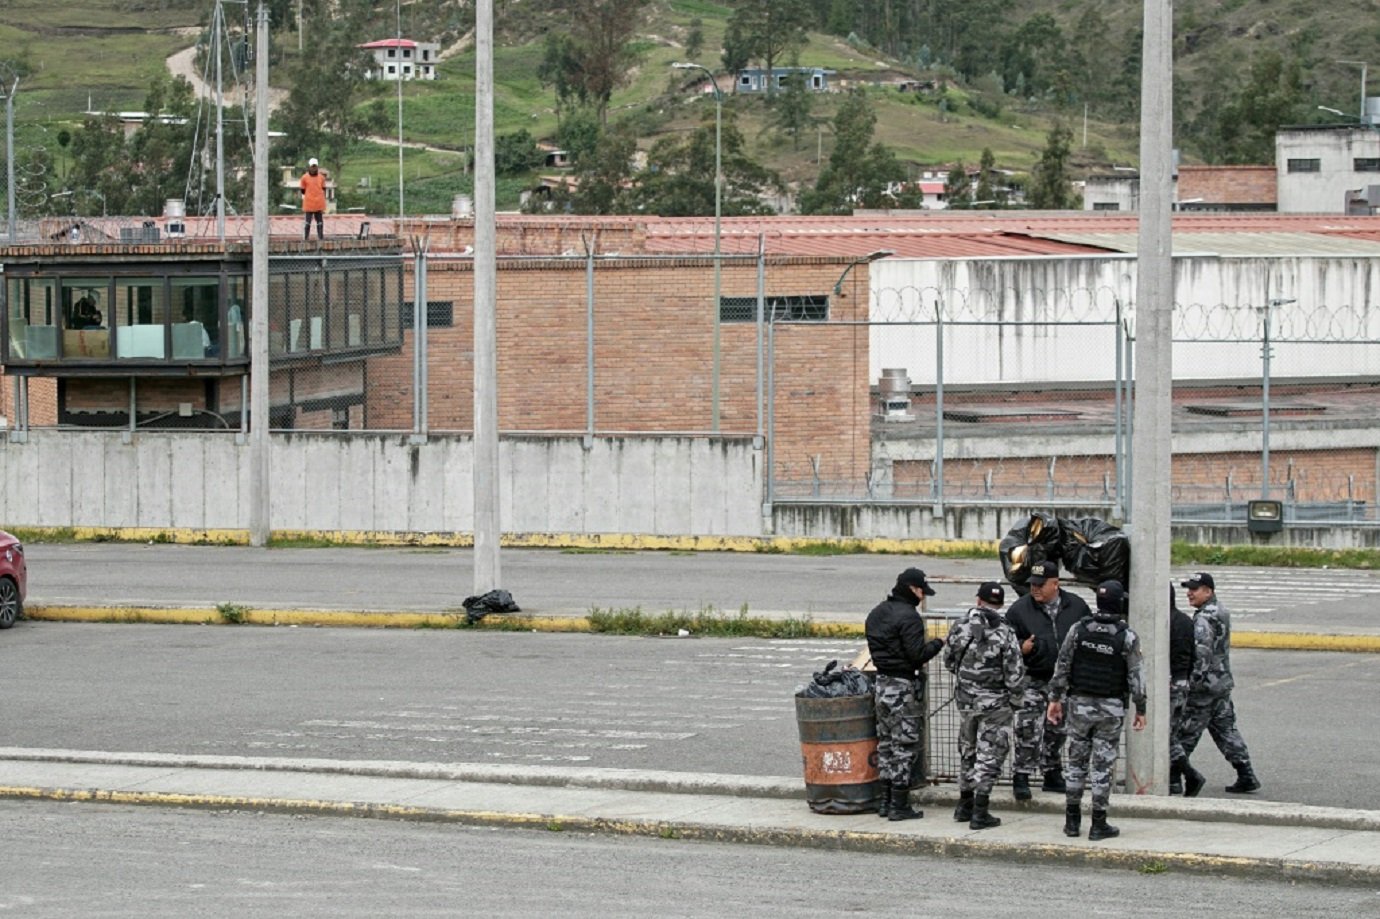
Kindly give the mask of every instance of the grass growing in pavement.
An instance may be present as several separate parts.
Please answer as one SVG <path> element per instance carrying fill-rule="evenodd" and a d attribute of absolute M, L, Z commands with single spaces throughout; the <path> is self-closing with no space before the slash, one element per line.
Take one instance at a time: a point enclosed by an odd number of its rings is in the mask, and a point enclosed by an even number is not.
<path fill-rule="evenodd" d="M 1176 541 L 1171 548 L 1171 562 L 1177 565 L 1337 568 L 1364 570 L 1380 568 L 1380 549 L 1332 549 L 1278 546 L 1208 546 Z"/>
<path fill-rule="evenodd" d="M 736 615 L 727 615 L 712 607 L 694 611 L 669 611 L 658 614 L 645 613 L 641 608 L 593 608 L 589 616 L 590 631 L 603 634 L 634 635 L 676 635 L 683 629 L 693 636 L 710 637 L 749 637 L 796 638 L 813 637 L 819 633 L 809 617 L 777 619 L 749 616 L 745 605 Z"/>

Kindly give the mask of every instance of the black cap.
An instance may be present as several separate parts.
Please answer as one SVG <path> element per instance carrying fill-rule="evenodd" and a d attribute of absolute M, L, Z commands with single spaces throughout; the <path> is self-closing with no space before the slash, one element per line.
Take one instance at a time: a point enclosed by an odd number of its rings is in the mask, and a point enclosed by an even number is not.
<path fill-rule="evenodd" d="M 1212 575 L 1205 572 L 1200 572 L 1190 575 L 1188 578 L 1181 582 L 1181 586 L 1190 589 L 1195 589 L 1202 586 L 1205 586 L 1215 591 L 1215 583 Z"/>
<path fill-rule="evenodd" d="M 1004 589 L 1000 584 L 994 581 L 989 581 L 981 584 L 977 592 L 977 596 L 980 600 L 998 607 L 1004 604 Z"/>
<path fill-rule="evenodd" d="M 1099 611 L 1121 614 L 1125 612 L 1125 592 L 1120 582 L 1113 580 L 1108 580 L 1099 584 L 1096 590 L 1096 604 Z"/>
<path fill-rule="evenodd" d="M 1051 560 L 1045 560 L 1032 566 L 1029 578 L 1029 583 L 1035 586 L 1041 585 L 1048 579 L 1060 577 L 1057 563 Z"/>
<path fill-rule="evenodd" d="M 927 596 L 933 596 L 936 592 L 929 584 L 922 569 L 911 567 L 904 570 L 897 578 L 897 586 L 906 586 L 918 588 Z"/>

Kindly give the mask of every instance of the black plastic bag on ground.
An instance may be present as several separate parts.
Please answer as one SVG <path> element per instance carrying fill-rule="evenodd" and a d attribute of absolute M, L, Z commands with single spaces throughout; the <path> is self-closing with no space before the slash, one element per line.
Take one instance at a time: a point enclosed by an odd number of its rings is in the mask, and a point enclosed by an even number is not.
<path fill-rule="evenodd" d="M 1061 541 L 1064 568 L 1074 580 L 1091 585 L 1096 585 L 1107 580 L 1117 580 L 1125 587 L 1129 586 L 1130 560 L 1130 541 L 1124 531 L 1098 518 L 1060 519 Z"/>
<path fill-rule="evenodd" d="M 1029 590 L 1028 578 L 1032 565 L 1045 560 L 1061 561 L 1061 545 L 1060 522 L 1054 515 L 1042 512 L 1035 512 L 1022 524 L 1011 529 L 999 544 L 999 553 L 1004 577 L 1021 596 L 1025 595 Z"/>
<path fill-rule="evenodd" d="M 520 607 L 516 604 L 508 591 L 501 589 L 494 589 L 482 595 L 467 597 L 462 604 L 467 611 L 466 622 L 475 623 L 489 613 L 508 613 L 521 612 Z"/>
<path fill-rule="evenodd" d="M 824 670 L 814 674 L 811 681 L 797 688 L 796 696 L 806 698 L 835 698 L 866 695 L 872 693 L 872 685 L 864 673 L 851 667 L 837 668 L 838 660 L 829 661 Z"/>

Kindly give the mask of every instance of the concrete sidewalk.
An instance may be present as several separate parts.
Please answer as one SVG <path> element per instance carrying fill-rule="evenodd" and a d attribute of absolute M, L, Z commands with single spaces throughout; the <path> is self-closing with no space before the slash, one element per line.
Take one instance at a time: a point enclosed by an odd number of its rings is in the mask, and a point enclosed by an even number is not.
<path fill-rule="evenodd" d="M 915 796 L 926 799 L 926 819 L 891 823 L 873 815 L 823 816 L 809 811 L 798 779 L 615 770 L 110 753 L 0 748 L 0 798 L 247 810 L 422 821 L 804 847 L 1102 865 L 1151 872 L 1177 870 L 1366 885 L 1380 884 L 1380 814 L 1264 802 L 1113 797 L 1111 821 L 1123 831 L 1119 838 L 1092 844 L 1084 838 L 1062 836 L 1062 796 L 1042 795 L 1020 807 L 1002 795 L 993 811 L 1005 821 L 1000 828 L 977 832 L 952 821 L 953 788 L 931 788 Z"/>

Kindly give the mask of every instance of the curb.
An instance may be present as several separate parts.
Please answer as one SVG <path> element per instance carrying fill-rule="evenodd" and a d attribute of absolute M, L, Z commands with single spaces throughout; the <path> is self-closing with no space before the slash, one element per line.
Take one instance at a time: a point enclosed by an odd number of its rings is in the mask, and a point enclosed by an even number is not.
<path fill-rule="evenodd" d="M 1380 868 L 1332 862 L 1311 862 L 1272 857 L 1211 856 L 1198 854 L 1051 844 L 1008 843 L 954 838 L 921 838 L 881 832 L 739 827 L 689 821 L 675 822 L 646 819 L 615 819 L 568 815 L 437 809 L 403 805 L 152 792 L 131 792 L 14 786 L 0 788 L 0 798 L 220 810 L 229 809 L 291 814 L 449 823 L 472 826 L 569 831 L 615 835 L 860 852 L 957 857 L 977 856 L 1029 863 L 1034 862 L 1117 868 L 1155 873 L 1174 870 L 1198 874 L 1212 874 L 1366 886 L 1380 883 Z"/>
<path fill-rule="evenodd" d="M 465 612 L 370 611 L 250 608 L 237 606 L 226 612 L 220 608 L 113 606 L 70 606 L 41 604 L 25 607 L 25 618 L 37 621 L 71 622 L 272 626 L 434 629 L 460 629 L 572 633 L 591 632 L 589 617 L 579 613 L 568 616 L 490 616 L 474 624 L 465 623 Z M 1234 630 L 1231 644 L 1233 648 L 1275 650 L 1380 653 L 1380 636 Z M 865 637 L 861 622 L 809 622 L 809 637 L 856 639 Z M 937 630 L 932 637 L 943 637 Z"/>

